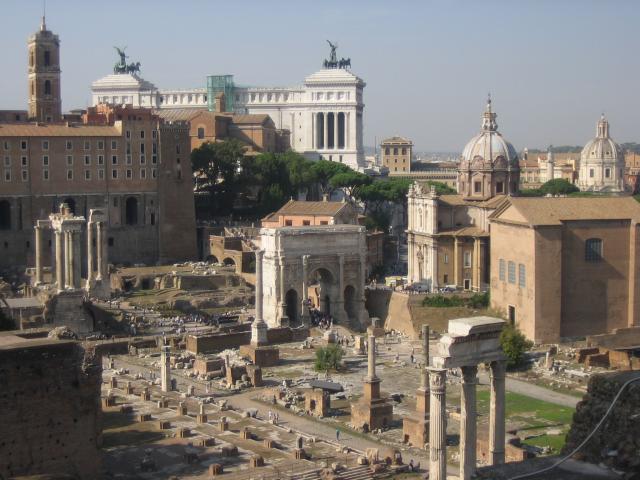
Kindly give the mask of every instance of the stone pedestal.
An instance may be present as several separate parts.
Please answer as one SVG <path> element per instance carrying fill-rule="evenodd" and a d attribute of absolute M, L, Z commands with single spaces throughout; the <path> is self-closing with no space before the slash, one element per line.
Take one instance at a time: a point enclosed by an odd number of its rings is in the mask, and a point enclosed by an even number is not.
<path fill-rule="evenodd" d="M 218 426 L 219 430 L 222 432 L 228 431 L 229 429 L 229 424 L 226 418 L 227 417 L 222 417 L 219 419 Z"/>
<path fill-rule="evenodd" d="M 179 402 L 179 403 L 176 410 L 177 415 L 182 416 L 186 416 L 187 414 L 187 406 L 183 403 L 185 402 Z"/>
<path fill-rule="evenodd" d="M 249 440 L 252 439 L 252 435 L 249 429 L 245 427 L 245 428 L 242 429 L 240 433 L 241 434 L 241 438 L 245 440 Z"/>
<path fill-rule="evenodd" d="M 211 476 L 215 476 L 223 474 L 223 466 L 220 464 L 216 463 L 209 465 L 209 475 Z"/>
<path fill-rule="evenodd" d="M 130 381 L 127 381 L 125 388 L 125 393 L 129 395 L 133 394 L 133 389 L 132 385 Z"/>
<path fill-rule="evenodd" d="M 293 453 L 296 460 L 303 460 L 307 459 L 307 455 L 304 449 L 302 448 L 296 448 Z"/>
<path fill-rule="evenodd" d="M 190 430 L 191 429 L 182 427 L 177 429 L 177 437 L 180 438 L 188 438 L 191 434 Z"/>
<path fill-rule="evenodd" d="M 161 430 L 167 430 L 171 428 L 171 425 L 169 421 L 164 420 L 160 420 L 159 422 L 158 420 L 158 429 Z"/>
<path fill-rule="evenodd" d="M 167 392 L 171 391 L 171 371 L 169 350 L 169 346 L 163 345 L 161 348 L 161 389 L 163 392 Z"/>
<path fill-rule="evenodd" d="M 264 464 L 264 459 L 262 456 L 256 455 L 258 456 L 253 456 L 250 461 L 250 464 L 251 468 L 255 468 L 264 467 L 265 463 Z"/>
<path fill-rule="evenodd" d="M 279 350 L 277 347 L 267 346 L 259 346 L 251 344 L 249 345 L 242 345 L 240 348 L 240 355 L 245 358 L 249 359 L 253 364 L 262 367 L 268 367 L 277 365 L 279 358 Z"/>

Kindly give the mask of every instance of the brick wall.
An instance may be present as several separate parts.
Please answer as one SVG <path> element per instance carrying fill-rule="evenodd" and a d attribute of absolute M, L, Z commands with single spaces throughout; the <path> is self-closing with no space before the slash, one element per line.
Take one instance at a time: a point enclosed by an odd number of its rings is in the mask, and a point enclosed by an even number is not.
<path fill-rule="evenodd" d="M 0 441 L 0 478 L 22 475 L 49 474 L 71 474 L 83 479 L 99 478 L 100 459 L 99 451 L 101 427 L 100 391 L 101 367 L 90 361 L 87 368 L 83 368 L 85 352 L 78 343 L 45 340 L 32 340 L 0 348 L 0 413 L 1 436 Z"/>

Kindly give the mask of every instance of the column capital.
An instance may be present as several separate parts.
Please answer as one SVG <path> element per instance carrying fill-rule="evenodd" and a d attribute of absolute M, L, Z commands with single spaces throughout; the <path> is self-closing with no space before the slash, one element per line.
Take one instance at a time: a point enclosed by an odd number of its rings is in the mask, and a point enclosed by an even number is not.
<path fill-rule="evenodd" d="M 443 369 L 434 367 L 427 367 L 427 371 L 429 372 L 429 381 L 430 391 L 434 394 L 444 394 L 446 389 L 446 377 L 447 369 Z"/>

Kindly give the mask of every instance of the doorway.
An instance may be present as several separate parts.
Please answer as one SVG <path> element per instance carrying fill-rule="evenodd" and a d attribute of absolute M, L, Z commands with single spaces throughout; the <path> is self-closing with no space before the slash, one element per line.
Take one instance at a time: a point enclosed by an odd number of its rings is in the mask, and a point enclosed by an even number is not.
<path fill-rule="evenodd" d="M 464 279 L 464 290 L 470 290 L 471 288 L 471 280 L 469 279 Z"/>
<path fill-rule="evenodd" d="M 511 325 L 515 327 L 516 317 L 516 310 L 515 306 L 509 304 L 508 309 L 508 319 Z"/>

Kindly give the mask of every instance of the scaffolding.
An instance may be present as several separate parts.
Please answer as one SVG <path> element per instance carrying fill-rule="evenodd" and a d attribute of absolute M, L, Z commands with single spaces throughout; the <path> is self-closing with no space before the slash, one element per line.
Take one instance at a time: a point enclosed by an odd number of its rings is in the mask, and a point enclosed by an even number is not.
<path fill-rule="evenodd" d="M 219 93 L 223 93 L 225 97 L 226 111 L 230 112 L 234 112 L 235 102 L 235 98 L 234 91 L 235 87 L 233 79 L 233 75 L 209 75 L 207 78 L 207 99 L 209 111 L 215 111 L 215 96 Z"/>

